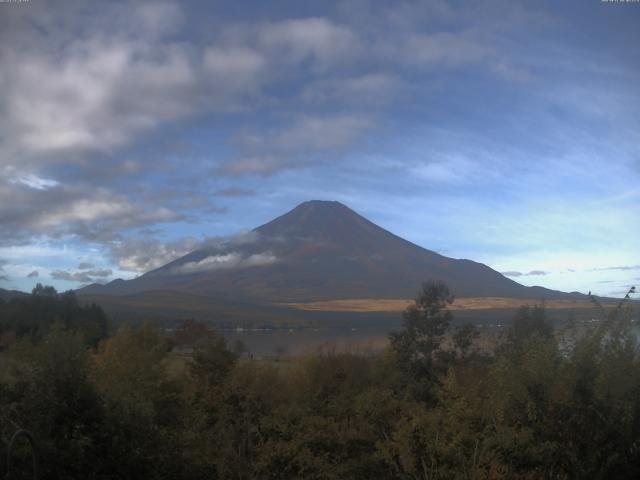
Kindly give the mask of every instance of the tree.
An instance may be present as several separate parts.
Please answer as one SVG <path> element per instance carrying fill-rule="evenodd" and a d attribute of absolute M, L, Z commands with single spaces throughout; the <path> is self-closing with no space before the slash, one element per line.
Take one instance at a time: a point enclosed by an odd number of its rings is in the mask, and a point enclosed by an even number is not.
<path fill-rule="evenodd" d="M 94 347 L 108 334 L 108 321 L 104 312 L 97 304 L 81 305 L 73 292 L 69 291 L 59 295 L 53 287 L 38 284 L 33 290 L 32 295 L 14 298 L 5 305 L 0 305 L 0 332 L 13 332 L 17 339 L 27 337 L 33 342 L 38 342 L 49 332 L 55 323 L 60 323 L 63 329 L 80 333 L 86 345 Z"/>
<path fill-rule="evenodd" d="M 476 326 L 470 323 L 467 323 L 462 326 L 457 328 L 452 337 L 454 346 L 459 354 L 461 359 L 466 359 L 471 352 L 471 348 L 474 342 L 479 336 L 480 334 Z"/>
<path fill-rule="evenodd" d="M 32 295 L 36 295 L 54 297 L 58 294 L 55 288 L 51 286 L 44 286 L 40 283 L 36 283 L 38 284 L 32 289 Z"/>
<path fill-rule="evenodd" d="M 238 358 L 238 354 L 228 349 L 226 343 L 225 339 L 221 336 L 213 334 L 206 339 L 199 342 L 195 348 L 193 354 L 193 359 L 189 366 L 190 373 L 197 383 L 200 390 L 207 391 L 213 387 L 218 387 L 226 380 Z"/>
<path fill-rule="evenodd" d="M 207 325 L 201 322 L 196 321 L 192 319 L 187 319 L 182 322 L 174 332 L 173 339 L 176 344 L 195 347 L 200 342 L 202 342 L 215 336 L 215 332 Z"/>
<path fill-rule="evenodd" d="M 395 354 L 399 367 L 405 374 L 408 380 L 412 380 L 419 387 L 417 396 L 430 395 L 430 391 L 437 382 L 438 375 L 447 369 L 442 364 L 443 356 L 440 347 L 452 319 L 452 315 L 447 307 L 453 302 L 454 298 L 449 289 L 443 282 L 431 281 L 423 284 L 421 292 L 414 302 L 403 312 L 403 331 L 390 334 L 391 347 Z"/>
<path fill-rule="evenodd" d="M 544 304 L 531 307 L 528 305 L 521 306 L 516 313 L 511 326 L 507 333 L 507 342 L 504 346 L 507 350 L 516 351 L 522 349 L 524 344 L 533 336 L 537 336 L 545 340 L 550 340 L 553 336 L 553 327 L 547 319 L 546 312 Z"/>
<path fill-rule="evenodd" d="M 167 369 L 168 341 L 156 327 L 145 325 L 136 329 L 125 327 L 120 329 L 117 334 L 104 342 L 95 358 L 94 380 L 103 400 L 107 422 L 105 434 L 110 443 L 105 450 L 105 478 L 179 478 L 179 473 L 183 467 L 177 432 L 180 428 L 182 408 L 179 383 L 168 376 Z"/>
<path fill-rule="evenodd" d="M 56 322 L 39 343 L 33 345 L 26 337 L 14 345 L 7 354 L 5 375 L 0 380 L 0 412 L 8 415 L 15 424 L 32 432 L 38 446 L 40 478 L 48 479 L 79 478 L 95 478 L 94 474 L 100 467 L 100 457 L 104 447 L 101 441 L 104 424 L 103 410 L 99 396 L 89 376 L 91 358 L 79 333 L 64 330 L 62 324 Z"/>

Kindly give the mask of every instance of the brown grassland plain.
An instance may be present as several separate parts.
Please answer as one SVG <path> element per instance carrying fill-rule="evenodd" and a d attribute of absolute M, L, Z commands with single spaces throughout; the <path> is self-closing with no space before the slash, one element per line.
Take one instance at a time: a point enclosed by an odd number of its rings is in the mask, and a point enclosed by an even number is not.
<path fill-rule="evenodd" d="M 304 303 L 284 303 L 279 305 L 299 310 L 308 311 L 351 312 L 401 312 L 414 301 L 410 299 L 381 299 L 369 298 L 367 299 L 344 299 L 319 301 Z M 502 309 L 516 309 L 523 305 L 533 305 L 541 303 L 541 300 L 494 297 L 468 297 L 466 298 L 456 298 L 450 307 L 452 311 Z M 584 309 L 592 306 L 589 300 L 560 299 L 544 301 L 545 307 L 551 309 Z"/>

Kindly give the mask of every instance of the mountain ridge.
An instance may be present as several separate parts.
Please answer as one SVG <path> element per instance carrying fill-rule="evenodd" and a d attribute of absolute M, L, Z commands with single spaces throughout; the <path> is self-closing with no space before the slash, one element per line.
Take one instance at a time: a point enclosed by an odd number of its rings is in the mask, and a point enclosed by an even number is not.
<path fill-rule="evenodd" d="M 16 298 L 23 297 L 29 295 L 27 294 L 29 293 L 16 290 L 12 290 L 4 289 L 0 288 L 0 299 L 4 301 L 9 301 L 14 298 Z"/>
<path fill-rule="evenodd" d="M 538 287 L 526 287 L 506 277 L 485 265 L 468 259 L 453 259 L 414 244 L 382 228 L 341 203 L 334 201 L 310 200 L 241 236 L 204 246 L 163 266 L 131 280 L 115 280 L 103 286 L 89 286 L 77 292 L 82 293 L 123 295 L 150 290 L 175 290 L 228 299 L 280 302 L 291 302 L 354 298 L 412 298 L 424 280 L 444 280 L 456 296 L 526 298 L 566 298 L 574 295 Z"/>

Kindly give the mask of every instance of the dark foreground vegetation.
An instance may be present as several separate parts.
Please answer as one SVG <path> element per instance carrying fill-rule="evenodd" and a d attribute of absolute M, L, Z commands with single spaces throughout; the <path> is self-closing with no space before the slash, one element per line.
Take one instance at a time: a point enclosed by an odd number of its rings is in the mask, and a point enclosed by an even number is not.
<path fill-rule="evenodd" d="M 449 291 L 443 284 L 426 284 L 417 302 L 404 313 L 404 329 L 390 337 L 390 349 L 376 357 L 327 353 L 290 362 L 269 362 L 244 356 L 203 325 L 188 321 L 170 338 L 150 325 L 135 329 L 123 327 L 108 337 L 105 318 L 98 306 L 80 307 L 72 294 L 60 294 L 41 286 L 30 296 L 0 305 L 0 330 L 4 351 L 0 353 L 0 420 L 3 438 L 11 428 L 28 428 L 38 442 L 41 479 L 469 479 L 510 478 L 597 479 L 640 478 L 640 363 L 637 338 L 631 329 L 634 312 L 627 301 L 608 312 L 593 310 L 603 318 L 589 327 L 569 325 L 563 332 L 553 331 L 546 321 L 544 307 L 523 307 L 496 348 L 479 350 L 474 327 L 450 328 Z M 171 352 L 176 345 L 192 345 L 194 354 L 185 361 Z"/>

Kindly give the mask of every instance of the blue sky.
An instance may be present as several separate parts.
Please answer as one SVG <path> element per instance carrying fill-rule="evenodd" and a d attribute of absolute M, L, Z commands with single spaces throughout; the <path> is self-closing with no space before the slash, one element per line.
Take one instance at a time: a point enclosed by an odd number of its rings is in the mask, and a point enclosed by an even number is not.
<path fill-rule="evenodd" d="M 376 223 L 413 242 L 446 255 L 483 262 L 524 284 L 618 296 L 640 281 L 640 48 L 640 2 L 569 2 L 378 2 L 358 0 L 342 2 L 53 2 L 0 3 L 0 288 L 31 289 L 37 281 L 65 290 L 91 282 L 133 277 L 191 251 L 207 238 L 244 232 L 310 199 L 339 200 Z"/>

